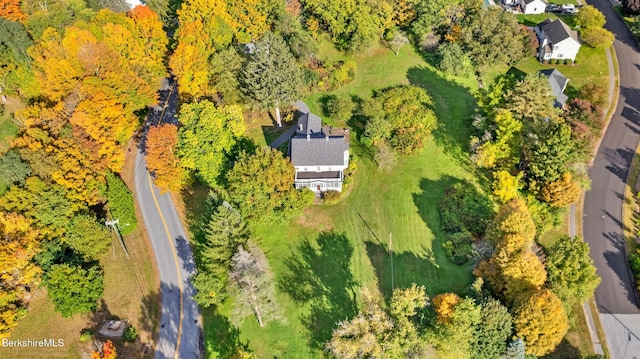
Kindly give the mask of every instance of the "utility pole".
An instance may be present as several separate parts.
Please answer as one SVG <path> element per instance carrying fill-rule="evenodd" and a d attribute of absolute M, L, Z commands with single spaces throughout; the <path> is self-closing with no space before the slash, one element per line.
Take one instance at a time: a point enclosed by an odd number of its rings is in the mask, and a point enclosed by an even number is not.
<path fill-rule="evenodd" d="M 394 275 L 393 258 L 392 239 L 392 234 L 390 231 L 389 238 L 389 251 L 390 255 L 391 271 L 391 275 L 392 293 L 395 288 L 394 285 Z"/>
<path fill-rule="evenodd" d="M 109 221 L 105 221 L 105 225 L 110 226 L 116 234 L 116 235 L 119 240 L 121 246 L 127 258 L 129 258 L 129 256 L 118 228 L 117 229 L 117 225 L 119 222 L 118 218 L 117 219 Z"/>

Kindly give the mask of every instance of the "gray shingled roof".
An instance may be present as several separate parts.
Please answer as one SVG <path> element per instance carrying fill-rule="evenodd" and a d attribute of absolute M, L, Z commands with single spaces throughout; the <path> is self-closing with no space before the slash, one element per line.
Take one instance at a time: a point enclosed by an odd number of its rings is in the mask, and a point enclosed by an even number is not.
<path fill-rule="evenodd" d="M 298 119 L 296 131 L 296 135 L 308 135 L 321 134 L 322 129 L 320 117 L 312 113 L 306 113 L 301 115 Z"/>
<path fill-rule="evenodd" d="M 562 21 L 558 19 L 552 21 L 548 19 L 538 24 L 538 28 L 545 32 L 549 40 L 552 44 L 556 44 L 568 38 L 572 38 L 579 43 L 578 36 L 576 32 L 572 30 Z"/>
<path fill-rule="evenodd" d="M 565 104 L 568 98 L 563 92 L 569 80 L 569 79 L 556 69 L 549 69 L 545 70 L 542 70 L 539 72 L 547 77 L 553 93 L 556 98 L 556 106 L 561 107 Z"/>
<path fill-rule="evenodd" d="M 526 4 L 529 4 L 533 2 L 534 1 L 536 0 L 524 0 L 525 5 Z M 546 4 L 546 1 L 542 0 L 542 2 Z"/>
<path fill-rule="evenodd" d="M 295 137 L 291 139 L 291 160 L 295 166 L 340 166 L 344 165 L 344 152 L 349 149 L 349 144 L 342 135 L 339 137 L 329 137 L 328 140 L 324 137 L 312 137 L 308 139 L 305 137 Z"/>

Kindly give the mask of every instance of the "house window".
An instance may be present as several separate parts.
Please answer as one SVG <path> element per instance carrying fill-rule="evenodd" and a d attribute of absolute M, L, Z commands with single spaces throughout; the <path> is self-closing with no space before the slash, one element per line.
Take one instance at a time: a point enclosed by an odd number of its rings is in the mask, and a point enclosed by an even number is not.
<path fill-rule="evenodd" d="M 561 54 L 557 54 L 557 58 L 560 59 L 564 58 L 563 57 L 563 54 L 559 53 Z"/>
<path fill-rule="evenodd" d="M 319 173 L 321 170 L 321 169 L 318 165 L 317 170 Z"/>

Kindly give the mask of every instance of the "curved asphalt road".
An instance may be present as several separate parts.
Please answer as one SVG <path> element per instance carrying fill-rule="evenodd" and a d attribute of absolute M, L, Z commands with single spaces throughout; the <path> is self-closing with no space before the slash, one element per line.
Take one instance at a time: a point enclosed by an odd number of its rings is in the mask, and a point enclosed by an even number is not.
<path fill-rule="evenodd" d="M 625 25 L 616 14 L 608 1 L 598 0 L 588 0 L 589 4 L 594 6 L 606 15 L 607 28 L 617 36 L 614 45 L 619 64 L 620 86 L 620 94 L 616 108 L 589 172 L 592 182 L 591 190 L 585 194 L 584 209 L 583 234 L 591 249 L 590 254 L 594 261 L 602 281 L 596 291 L 595 297 L 601 321 L 605 330 L 611 358 L 634 358 L 640 355 L 640 311 L 631 273 L 628 266 L 623 233 L 622 210 L 623 197 L 629 170 L 640 136 L 640 54 L 637 46 Z"/>
<path fill-rule="evenodd" d="M 198 306 L 192 299 L 195 292 L 189 279 L 196 269 L 192 254 L 185 232 L 169 195 L 160 193 L 153 183 L 147 170 L 142 150 L 136 155 L 135 168 L 135 188 L 138 202 L 155 255 L 161 284 L 162 311 L 155 351 L 155 359 L 201 359 L 201 330 Z M 162 111 L 161 117 L 172 117 L 177 99 L 174 92 L 170 92 L 166 111 Z M 154 112 L 150 110 L 152 118 Z"/>

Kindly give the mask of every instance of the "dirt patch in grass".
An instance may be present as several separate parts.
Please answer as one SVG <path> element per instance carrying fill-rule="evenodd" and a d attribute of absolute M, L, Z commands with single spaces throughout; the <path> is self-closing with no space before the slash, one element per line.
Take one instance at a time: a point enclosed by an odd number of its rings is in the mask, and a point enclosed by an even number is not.
<path fill-rule="evenodd" d="M 333 224 L 332 218 L 326 211 L 318 210 L 319 208 L 315 207 L 309 207 L 304 210 L 303 214 L 296 219 L 296 224 L 306 227 L 314 228 L 320 231 L 327 231 L 332 229 L 334 225 Z"/>

